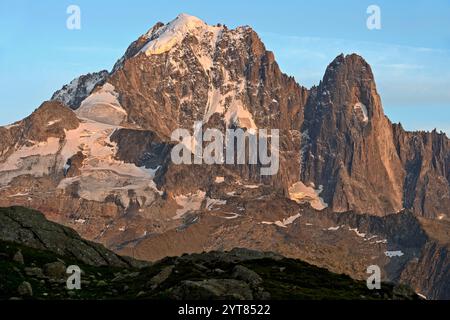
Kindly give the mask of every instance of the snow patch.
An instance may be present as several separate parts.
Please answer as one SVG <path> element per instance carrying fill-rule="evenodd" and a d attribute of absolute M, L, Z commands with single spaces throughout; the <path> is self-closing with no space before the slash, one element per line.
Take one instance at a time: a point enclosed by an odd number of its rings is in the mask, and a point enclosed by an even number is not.
<path fill-rule="evenodd" d="M 61 119 L 56 119 L 58 120 L 53 120 L 48 122 L 47 125 L 47 126 L 51 126 L 61 121 Z"/>
<path fill-rule="evenodd" d="M 28 193 L 17 193 L 15 194 L 7 196 L 10 197 L 17 197 L 26 196 L 30 194 Z"/>
<path fill-rule="evenodd" d="M 357 236 L 362 237 L 364 238 L 366 235 L 366 233 L 360 233 L 357 228 L 349 228 L 349 231 L 351 231 L 355 232 Z"/>
<path fill-rule="evenodd" d="M 128 207 L 131 197 L 135 198 L 141 207 L 149 204 L 154 200 L 155 194 L 161 194 L 152 179 L 159 168 L 153 169 L 148 169 L 144 167 L 138 167 L 134 164 L 117 160 L 115 156 L 117 152 L 117 148 L 116 144 L 110 141 L 110 136 L 117 127 L 112 125 L 86 120 L 84 120 L 77 129 L 66 131 L 66 139 L 62 148 L 60 156 L 60 161 L 65 164 L 63 168 L 67 168 L 67 160 L 79 152 L 83 153 L 84 159 L 80 168 L 80 176 L 76 177 L 63 179 L 57 188 L 64 189 L 75 182 L 79 183 L 78 193 L 81 198 L 93 201 L 104 202 L 108 196 L 113 195 L 117 197 L 124 207 Z"/>
<path fill-rule="evenodd" d="M 195 211 L 200 209 L 202 203 L 205 198 L 206 192 L 199 190 L 195 193 L 192 193 L 184 195 L 180 195 L 175 197 L 175 200 L 178 206 L 182 207 L 181 208 L 176 210 L 176 215 L 171 219 L 176 220 L 182 218 L 187 212 L 191 211 Z"/>
<path fill-rule="evenodd" d="M 233 102 L 226 112 L 225 115 L 225 121 L 228 128 L 233 124 L 239 127 L 248 129 L 250 133 L 255 133 L 257 129 L 255 122 L 252 115 L 242 104 L 241 100 L 233 100 Z"/>
<path fill-rule="evenodd" d="M 416 292 L 417 295 L 423 299 L 427 300 L 427 297 L 424 295 L 420 293 Z"/>
<path fill-rule="evenodd" d="M 224 182 L 225 180 L 226 179 L 222 176 L 217 176 L 215 179 L 215 183 L 219 184 Z"/>
<path fill-rule="evenodd" d="M 318 210 L 322 210 L 328 207 L 328 204 L 324 202 L 324 201 L 319 195 L 323 190 L 323 186 L 319 186 L 317 190 L 312 187 L 307 187 L 303 182 L 299 181 L 291 186 L 288 191 L 290 199 L 299 203 L 309 202 L 314 209 Z"/>
<path fill-rule="evenodd" d="M 367 107 L 363 104 L 359 102 L 355 104 L 353 108 L 358 113 L 359 111 L 362 115 L 362 122 L 367 123 L 369 121 Z"/>
<path fill-rule="evenodd" d="M 287 226 L 291 224 L 300 217 L 301 217 L 301 214 L 299 213 L 297 214 L 284 219 L 281 222 L 280 220 L 272 222 L 263 221 L 260 223 L 270 225 L 275 225 L 283 228 L 287 228 Z"/>
<path fill-rule="evenodd" d="M 251 189 L 255 189 L 260 188 L 260 185 L 255 185 L 249 184 L 251 185 L 243 185 L 244 188 Z"/>
<path fill-rule="evenodd" d="M 123 109 L 118 100 L 118 93 L 115 92 L 114 86 L 106 82 L 99 90 L 93 93 L 84 100 L 81 105 L 75 112 L 77 116 L 81 118 L 93 120 L 97 122 L 113 125 L 119 125 L 127 117 L 127 112 Z"/>

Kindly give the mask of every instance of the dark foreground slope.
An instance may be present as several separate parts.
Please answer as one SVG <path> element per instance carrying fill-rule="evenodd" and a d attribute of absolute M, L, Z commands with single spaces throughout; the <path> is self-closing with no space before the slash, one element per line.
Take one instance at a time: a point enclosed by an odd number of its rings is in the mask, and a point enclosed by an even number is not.
<path fill-rule="evenodd" d="M 265 253 L 243 249 L 234 249 L 229 252 L 214 252 L 167 258 L 153 264 L 145 263 L 118 256 L 99 245 L 81 239 L 73 230 L 46 220 L 41 213 L 21 207 L 0 208 L 0 299 L 24 298 L 31 299 L 240 299 L 418 299 L 417 295 L 404 286 L 395 286 L 383 283 L 380 290 L 368 290 L 364 281 L 356 281 L 347 276 L 335 274 L 324 269 L 313 266 L 299 260 L 289 259 L 273 253 Z M 81 290 L 70 291 L 66 289 L 66 268 L 70 265 L 78 265 L 82 270 Z"/>

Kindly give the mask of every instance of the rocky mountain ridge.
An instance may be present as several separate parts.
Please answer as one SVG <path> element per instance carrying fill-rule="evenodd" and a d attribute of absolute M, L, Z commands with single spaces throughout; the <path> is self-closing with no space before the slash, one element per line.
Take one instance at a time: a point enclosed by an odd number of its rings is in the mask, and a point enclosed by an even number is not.
<path fill-rule="evenodd" d="M 281 72 L 272 52 L 268 51 L 256 33 L 249 27 L 228 28 L 222 25 L 210 26 L 193 16 L 181 15 L 168 24 L 158 23 L 129 46 L 110 73 L 102 72 L 81 77 L 54 94 L 53 101 L 44 102 L 30 117 L 0 129 L 0 206 L 22 205 L 42 211 L 49 219 L 74 228 L 85 238 L 102 243 L 118 252 L 153 260 L 169 255 L 222 249 L 237 246 L 278 252 L 360 278 L 373 259 L 380 262 L 389 280 L 411 283 L 416 275 L 421 274 L 414 283 L 415 289 L 430 297 L 446 297 L 449 289 L 438 284 L 449 275 L 446 248 L 421 234 L 413 235 L 405 227 L 410 224 L 399 218 L 399 231 L 408 235 L 413 241 L 398 242 L 394 236 L 374 240 L 359 236 L 363 231 L 351 221 L 367 214 L 378 224 L 404 212 L 416 220 L 422 218 L 435 228 L 444 230 L 450 214 L 450 141 L 444 134 L 404 131 L 400 125 L 393 125 L 384 114 L 370 66 L 358 55 L 339 56 L 329 65 L 320 84 L 308 90 Z M 192 130 L 195 121 L 202 121 L 204 128 L 242 128 L 250 132 L 266 128 L 280 129 L 280 168 L 277 175 L 264 177 L 260 175 L 261 165 L 174 165 L 169 157 L 172 149 L 171 133 L 178 128 Z M 346 225 L 322 222 L 329 212 L 345 218 L 353 211 Z M 395 264 L 385 256 L 386 251 L 401 251 L 405 254 Z M 447 243 L 448 235 L 441 231 L 441 242 Z"/>

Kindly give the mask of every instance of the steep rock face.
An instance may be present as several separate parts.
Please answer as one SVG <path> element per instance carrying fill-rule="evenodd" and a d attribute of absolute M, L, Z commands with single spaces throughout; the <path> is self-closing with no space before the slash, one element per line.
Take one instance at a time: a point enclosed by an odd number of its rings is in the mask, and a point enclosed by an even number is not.
<path fill-rule="evenodd" d="M 404 193 L 404 207 L 412 210 L 419 215 L 431 218 L 443 219 L 449 216 L 450 200 L 450 141 L 444 134 L 440 134 L 435 131 L 430 133 L 424 132 L 408 132 L 404 131 L 401 125 L 394 125 L 394 132 L 396 148 L 405 170 Z"/>
<path fill-rule="evenodd" d="M 303 181 L 312 181 L 323 186 L 323 196 L 326 202 L 329 202 L 335 211 L 353 210 L 375 214 L 383 214 L 400 210 L 403 206 L 403 193 L 402 186 L 405 173 L 395 147 L 391 123 L 384 115 L 370 67 L 362 58 L 356 55 L 345 56 L 341 55 L 330 64 L 320 85 L 313 89 L 314 93 L 305 110 L 305 122 L 302 127 L 302 133 L 306 137 L 302 150 L 303 157 L 301 177 Z"/>
<path fill-rule="evenodd" d="M 4 133 L 16 139 L 13 144 L 25 145 L 34 142 L 44 142 L 48 140 L 48 138 L 63 138 L 66 130 L 74 129 L 78 127 L 79 121 L 76 115 L 59 102 L 55 101 L 46 101 L 30 115 L 26 118 L 7 127 L 1 128 L 4 130 L 8 130 L 9 134 Z"/>
<path fill-rule="evenodd" d="M 101 70 L 103 71 L 83 75 L 73 80 L 68 84 L 63 86 L 60 90 L 57 91 L 52 95 L 51 100 L 58 101 L 64 104 L 74 110 L 78 108 L 83 100 L 90 95 L 94 88 L 98 85 L 102 85 L 106 80 L 109 74 L 106 70 Z"/>
<path fill-rule="evenodd" d="M 312 89 L 310 98 L 305 108 L 305 121 L 302 127 L 302 161 L 301 180 L 323 185 L 322 197 L 336 211 L 352 210 L 374 214 L 384 214 L 398 211 L 403 208 L 412 209 L 417 215 L 443 219 L 449 215 L 450 188 L 449 178 L 450 151 L 449 140 L 444 134 L 420 132 L 406 132 L 398 125 L 392 125 L 385 116 L 370 67 L 362 58 L 356 55 L 345 56 L 341 55 L 330 64 L 320 85 Z"/>

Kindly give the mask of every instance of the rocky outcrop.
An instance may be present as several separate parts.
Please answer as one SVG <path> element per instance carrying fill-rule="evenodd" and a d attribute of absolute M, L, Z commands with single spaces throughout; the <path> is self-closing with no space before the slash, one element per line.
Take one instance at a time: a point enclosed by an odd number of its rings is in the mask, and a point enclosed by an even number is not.
<path fill-rule="evenodd" d="M 81 261 L 85 264 L 97 266 L 112 266 L 121 267 L 130 266 L 130 262 L 123 258 L 105 249 L 102 245 L 84 240 L 74 230 L 46 220 L 42 213 L 20 207 L 12 207 L 10 208 L 0 208 L 0 240 L 18 243 L 33 248 L 47 250 L 59 255 L 66 256 L 70 256 Z"/>
<path fill-rule="evenodd" d="M 403 194 L 402 185 L 405 173 L 395 147 L 391 123 L 384 115 L 380 98 L 377 92 L 370 66 L 360 57 L 356 55 L 344 56 L 340 55 L 328 66 L 323 80 L 319 86 L 313 89 L 314 93 L 305 110 L 305 122 L 302 127 L 302 132 L 306 138 L 302 150 L 303 157 L 301 177 L 303 181 L 311 181 L 318 185 L 323 185 L 323 199 L 336 211 L 340 212 L 350 210 L 382 215 L 391 212 L 396 212 L 403 208 Z"/>
<path fill-rule="evenodd" d="M 78 109 L 82 101 L 89 96 L 97 85 L 102 85 L 106 80 L 109 74 L 107 70 L 101 70 L 103 71 L 83 75 L 73 80 L 68 84 L 63 86 L 60 90 L 57 91 L 52 95 L 51 100 L 60 102 L 64 104 L 74 110 Z"/>

